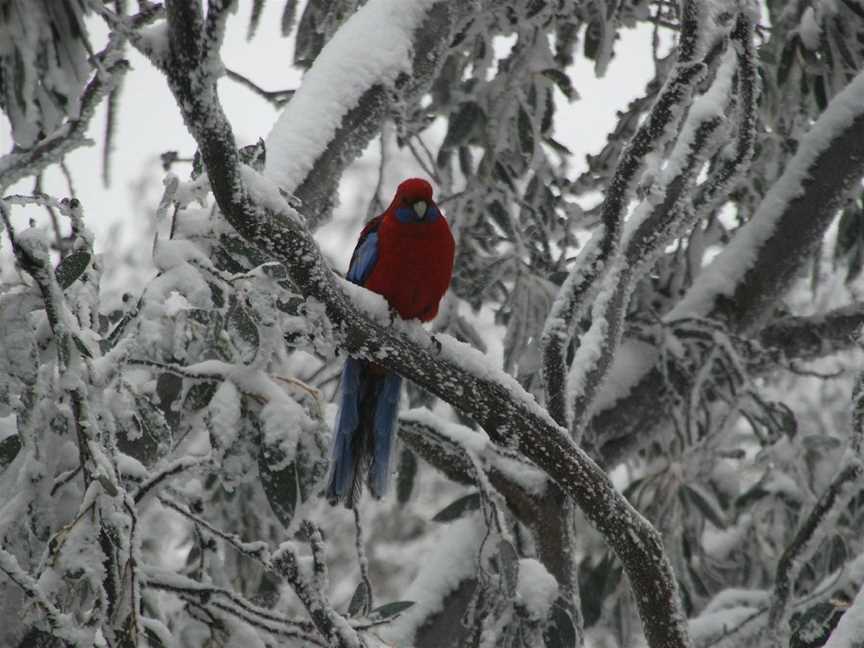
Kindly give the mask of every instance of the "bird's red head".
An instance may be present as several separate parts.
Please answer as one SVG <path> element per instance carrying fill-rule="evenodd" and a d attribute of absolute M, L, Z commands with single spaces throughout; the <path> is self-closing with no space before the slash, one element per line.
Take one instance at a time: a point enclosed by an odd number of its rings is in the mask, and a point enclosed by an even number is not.
<path fill-rule="evenodd" d="M 400 183 L 397 189 L 396 196 L 396 201 L 411 204 L 418 201 L 422 201 L 429 203 L 432 201 L 433 191 L 431 184 L 423 178 L 409 178 Z"/>

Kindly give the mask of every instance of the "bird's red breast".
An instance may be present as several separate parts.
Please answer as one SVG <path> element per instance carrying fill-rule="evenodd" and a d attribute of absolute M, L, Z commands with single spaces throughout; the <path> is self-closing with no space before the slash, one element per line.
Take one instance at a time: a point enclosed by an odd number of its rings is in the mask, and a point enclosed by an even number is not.
<path fill-rule="evenodd" d="M 431 185 L 423 179 L 411 178 L 400 184 L 392 202 L 385 212 L 365 227 L 360 240 L 377 225 L 377 259 L 369 275 L 363 283 L 365 287 L 385 297 L 393 309 L 404 319 L 432 320 L 437 313 L 439 303 L 449 287 L 454 262 L 455 244 L 448 224 L 433 200 Z M 418 201 L 428 206 L 430 218 L 412 218 L 412 210 Z"/>
<path fill-rule="evenodd" d="M 419 319 L 427 322 L 436 316 L 440 301 L 448 289 L 452 273 L 455 249 L 455 243 L 447 223 L 443 216 L 428 223 L 401 224 L 391 213 L 385 213 L 378 230 L 379 257 L 365 284 L 367 288 L 385 297 L 392 308 L 404 319 Z"/>

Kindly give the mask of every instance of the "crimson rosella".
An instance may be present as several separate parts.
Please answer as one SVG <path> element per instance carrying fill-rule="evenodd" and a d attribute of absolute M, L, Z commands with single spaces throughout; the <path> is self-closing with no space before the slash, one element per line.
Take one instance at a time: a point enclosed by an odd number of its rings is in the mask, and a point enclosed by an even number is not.
<path fill-rule="evenodd" d="M 401 183 L 389 207 L 365 226 L 361 233 L 350 262 L 347 279 L 383 296 L 401 318 L 428 321 L 436 316 L 439 304 L 449 285 L 453 265 L 455 244 L 447 222 L 434 202 L 431 184 L 422 179 L 412 178 Z M 371 361 L 347 358 L 341 380 L 341 399 L 335 425 L 330 471 L 326 493 L 331 504 L 343 499 L 347 507 L 352 507 L 360 496 L 364 476 L 373 496 L 380 498 L 385 494 L 389 480 L 390 462 L 402 378 Z"/>

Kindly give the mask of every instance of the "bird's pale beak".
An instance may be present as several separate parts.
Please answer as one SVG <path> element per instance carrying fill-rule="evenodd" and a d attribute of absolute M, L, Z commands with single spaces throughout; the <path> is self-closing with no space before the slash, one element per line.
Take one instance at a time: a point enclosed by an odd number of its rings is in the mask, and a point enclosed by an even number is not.
<path fill-rule="evenodd" d="M 427 203 L 424 201 L 417 201 L 412 205 L 415 211 L 420 219 L 423 219 L 426 213 L 427 207 Z"/>

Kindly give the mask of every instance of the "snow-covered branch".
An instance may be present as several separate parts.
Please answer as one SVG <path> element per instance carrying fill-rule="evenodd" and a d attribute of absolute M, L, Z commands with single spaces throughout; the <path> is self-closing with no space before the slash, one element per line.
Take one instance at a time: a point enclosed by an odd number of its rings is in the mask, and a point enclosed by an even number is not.
<path fill-rule="evenodd" d="M 689 46 L 679 54 L 679 58 L 650 112 L 627 145 L 607 186 L 601 212 L 601 229 L 586 245 L 561 288 L 547 319 L 542 336 L 543 371 L 548 409 L 558 424 L 570 426 L 571 402 L 566 393 L 567 375 L 565 356 L 578 320 L 585 312 L 600 288 L 600 283 L 610 263 L 617 255 L 625 214 L 648 155 L 656 149 L 662 148 L 673 135 L 680 116 L 680 106 L 688 101 L 693 90 L 705 75 L 705 63 L 693 60 L 696 53 L 694 44 L 700 35 L 684 32 L 681 39 Z M 699 3 L 694 0 L 685 2 L 685 13 L 690 19 L 685 26 L 688 31 L 703 29 L 702 21 L 692 19 Z"/>
<path fill-rule="evenodd" d="M 801 566 L 803 555 L 812 544 L 812 540 L 819 528 L 825 528 L 831 526 L 826 521 L 835 509 L 847 501 L 856 492 L 848 486 L 859 480 L 864 473 L 864 466 L 859 455 L 850 449 L 845 465 L 840 470 L 799 527 L 797 532 L 784 551 L 777 564 L 773 595 L 765 629 L 766 637 L 779 647 L 783 638 L 782 623 L 786 616 L 789 600 L 792 595 L 796 578 Z"/>
<path fill-rule="evenodd" d="M 670 321 L 688 314 L 707 315 L 725 320 L 732 331 L 741 332 L 757 329 L 771 313 L 772 306 L 788 289 L 800 268 L 806 262 L 849 192 L 864 175 L 864 72 L 860 72 L 830 103 L 825 111 L 799 143 L 797 151 L 748 224 L 739 230 L 732 241 L 697 278 L 682 300 L 665 319 Z M 598 441 L 600 454 L 607 463 L 615 463 L 652 439 L 665 421 L 664 412 L 645 404 L 658 402 L 663 388 L 660 369 L 655 367 L 657 353 L 642 351 L 639 372 L 628 367 L 627 388 L 619 390 L 620 397 L 609 402 L 594 417 L 591 424 Z"/>
<path fill-rule="evenodd" d="M 334 204 L 337 183 L 345 167 L 358 156 L 377 133 L 394 100 L 407 103 L 428 87 L 459 24 L 477 9 L 472 3 L 455 3 L 438 0 L 379 0 L 368 3 L 349 18 L 324 47 L 276 122 L 266 141 L 267 156 L 265 175 L 282 188 L 301 199 L 311 226 L 324 220 Z M 382 24 L 390 26 L 386 40 L 379 37 Z"/>

